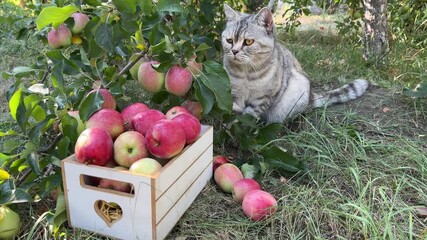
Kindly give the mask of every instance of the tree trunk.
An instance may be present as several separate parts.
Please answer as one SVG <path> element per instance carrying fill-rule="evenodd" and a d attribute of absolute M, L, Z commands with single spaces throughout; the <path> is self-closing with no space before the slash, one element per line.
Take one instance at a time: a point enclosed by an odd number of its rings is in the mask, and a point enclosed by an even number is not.
<path fill-rule="evenodd" d="M 364 40 L 365 47 L 364 58 L 369 62 L 373 63 L 377 66 L 383 60 L 389 49 L 388 37 L 387 16 L 387 0 L 363 0 L 365 14 L 363 20 L 365 25 Z"/>

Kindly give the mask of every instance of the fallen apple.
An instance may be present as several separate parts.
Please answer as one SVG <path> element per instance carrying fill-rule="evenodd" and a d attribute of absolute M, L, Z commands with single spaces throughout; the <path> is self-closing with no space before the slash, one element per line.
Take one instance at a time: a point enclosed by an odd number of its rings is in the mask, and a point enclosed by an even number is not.
<path fill-rule="evenodd" d="M 161 119 L 166 119 L 166 116 L 161 112 L 155 109 L 149 109 L 147 110 L 137 114 L 132 118 L 131 123 L 132 127 L 134 130 L 139 132 L 145 136 L 148 129 L 154 124 L 158 121 L 163 120 Z"/>
<path fill-rule="evenodd" d="M 244 214 L 252 220 L 257 221 L 265 219 L 269 217 L 274 214 L 277 210 L 277 202 L 275 198 L 269 193 L 265 191 L 261 190 L 252 190 L 247 192 L 243 199 L 242 203 L 242 207 Z"/>
<path fill-rule="evenodd" d="M 187 109 L 182 106 L 175 106 L 171 108 L 165 113 L 167 119 L 172 119 L 177 116 L 181 114 L 191 114 Z"/>
<path fill-rule="evenodd" d="M 156 93 L 163 89 L 164 87 L 165 78 L 165 74 L 160 72 L 158 72 L 152 67 L 160 64 L 160 63 L 156 61 L 151 61 L 147 62 L 143 62 L 140 66 L 138 70 L 138 81 L 140 85 L 141 85 L 143 89 L 149 92 Z"/>
<path fill-rule="evenodd" d="M 185 144 L 189 144 L 195 142 L 197 139 L 201 131 L 201 124 L 199 120 L 197 118 L 190 114 L 181 114 L 177 116 L 175 116 L 172 120 L 172 121 L 177 123 L 181 126 L 185 133 L 186 139 L 186 140 Z"/>
<path fill-rule="evenodd" d="M 95 89 L 90 91 L 88 94 L 98 93 L 101 94 L 104 101 L 102 105 L 101 104 L 101 109 L 116 109 L 116 102 L 114 97 L 110 92 L 109 90 L 104 88 L 99 88 L 101 89 Z"/>
<path fill-rule="evenodd" d="M 120 113 L 117 111 L 113 109 L 101 109 L 93 114 L 88 120 L 86 124 L 86 129 L 88 129 L 94 127 L 102 128 L 106 130 L 111 136 L 114 140 L 115 139 L 121 134 L 125 131 L 124 126 L 123 119 Z"/>
<path fill-rule="evenodd" d="M 81 163 L 98 165 L 103 166 L 113 159 L 113 141 L 109 133 L 103 128 L 93 127 L 85 130 L 81 133 L 77 139 L 75 146 L 75 155 L 77 162 Z"/>
<path fill-rule="evenodd" d="M 126 130 L 130 130 L 133 129 L 132 126 L 131 121 L 133 117 L 137 115 L 137 114 L 146 110 L 150 109 L 146 104 L 138 102 L 137 102 L 129 105 L 122 110 L 121 113 L 123 119 L 124 125 Z"/>
<path fill-rule="evenodd" d="M 128 193 L 130 193 L 132 189 L 132 188 L 131 184 L 124 182 L 116 180 L 105 178 L 101 178 L 99 182 L 98 187 L 107 189 L 111 189 L 117 191 Z M 126 171 L 129 170 L 125 167 L 121 166 L 115 166 L 117 167 L 113 167 L 113 169 L 118 170 L 122 170 Z"/>
<path fill-rule="evenodd" d="M 185 145 L 186 139 L 185 131 L 183 129 L 179 124 L 170 120 L 161 120 L 152 125 L 147 131 L 146 136 L 146 144 L 149 151 L 152 155 L 158 158 L 164 159 L 168 159 L 173 157 L 179 154 L 183 149 Z"/>
<path fill-rule="evenodd" d="M 261 187 L 259 183 L 253 179 L 244 178 L 237 181 L 233 184 L 232 193 L 233 199 L 237 202 L 242 202 L 244 197 L 247 193 L 248 192 L 252 190 L 261 190 Z"/>
<path fill-rule="evenodd" d="M 47 35 L 48 43 L 52 48 L 57 48 L 70 46 L 72 42 L 71 43 L 72 38 L 72 34 L 71 32 L 65 24 L 63 24 L 58 27 L 58 29 L 51 29 Z"/>
<path fill-rule="evenodd" d="M 20 230 L 21 220 L 19 215 L 8 207 L 4 205 L 0 207 L 0 239 L 12 239 L 18 234 Z"/>
<path fill-rule="evenodd" d="M 221 190 L 227 193 L 231 193 L 232 191 L 233 186 L 235 182 L 241 179 L 243 179 L 243 177 L 242 173 L 238 167 L 231 163 L 226 163 L 221 165 L 215 170 L 214 175 L 214 180 Z"/>
<path fill-rule="evenodd" d="M 133 163 L 129 169 L 129 171 L 133 173 L 137 173 L 147 175 L 153 175 L 159 171 L 161 169 L 162 165 L 156 160 L 152 158 L 143 158 Z"/>
<path fill-rule="evenodd" d="M 117 164 L 121 166 L 129 168 L 132 164 L 134 162 L 140 159 L 148 156 L 148 151 L 146 147 L 146 141 L 144 136 L 140 133 L 136 131 L 128 131 L 119 135 L 114 142 L 114 159 Z"/>
<path fill-rule="evenodd" d="M 186 93 L 190 90 L 192 83 L 192 76 L 191 72 L 187 69 L 179 66 L 172 66 L 167 72 L 165 78 L 165 85 L 166 91 L 170 93 L 180 97 L 185 96 Z"/>
<path fill-rule="evenodd" d="M 215 171 L 219 166 L 223 164 L 228 163 L 230 162 L 227 157 L 226 157 L 222 155 L 218 155 L 213 157 L 213 172 L 215 172 Z"/>

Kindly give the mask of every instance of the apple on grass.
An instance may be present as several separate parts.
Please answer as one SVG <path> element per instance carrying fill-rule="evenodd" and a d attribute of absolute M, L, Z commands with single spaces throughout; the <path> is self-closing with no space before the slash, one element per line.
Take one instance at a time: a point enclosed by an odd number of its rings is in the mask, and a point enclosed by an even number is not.
<path fill-rule="evenodd" d="M 149 109 L 147 110 L 137 114 L 132 118 L 131 123 L 132 127 L 134 130 L 139 132 L 145 136 L 148 129 L 154 124 L 158 121 L 165 119 L 166 119 L 166 116 L 162 112 L 155 109 Z"/>
<path fill-rule="evenodd" d="M 233 164 L 231 163 L 226 163 L 221 165 L 215 170 L 214 175 L 214 180 L 221 190 L 227 193 L 231 193 L 234 183 L 241 179 L 243 179 L 243 175 L 239 168 Z"/>
<path fill-rule="evenodd" d="M 141 85 L 143 89 L 149 92 L 156 93 L 162 90 L 164 86 L 165 77 L 165 73 L 158 72 L 152 67 L 154 66 L 158 66 L 160 63 L 156 61 L 148 61 L 150 62 L 145 62 L 141 64 L 138 70 L 138 81 L 140 85 Z"/>
<path fill-rule="evenodd" d="M 175 116 L 172 120 L 172 121 L 177 123 L 181 126 L 185 133 L 186 139 L 186 140 L 185 144 L 189 144 L 195 142 L 197 139 L 201 131 L 201 124 L 199 120 L 197 118 L 190 114 L 181 114 L 177 116 Z"/>
<path fill-rule="evenodd" d="M 71 17 L 74 19 L 74 24 L 72 28 L 71 27 L 71 32 L 74 34 L 78 34 L 82 32 L 89 21 L 90 20 L 88 16 L 89 15 L 87 15 L 83 13 L 75 12 L 77 13 L 73 13 Z"/>
<path fill-rule="evenodd" d="M 171 120 L 161 120 L 157 122 L 148 129 L 146 135 L 146 144 L 149 151 L 152 155 L 158 158 L 164 159 L 168 159 L 173 157 L 179 154 L 183 149 L 185 145 L 186 139 L 185 131 L 183 129 L 179 124 Z"/>
<path fill-rule="evenodd" d="M 185 96 L 186 93 L 190 90 L 192 83 L 192 76 L 191 72 L 187 69 L 179 66 L 172 66 L 167 72 L 165 78 L 165 85 L 166 91 L 170 93 L 180 97 Z"/>
<path fill-rule="evenodd" d="M 247 193 L 248 192 L 252 190 L 261 190 L 261 187 L 259 183 L 253 179 L 245 178 L 237 181 L 233 184 L 232 193 L 233 199 L 237 202 L 242 202 L 244 197 Z"/>
<path fill-rule="evenodd" d="M 131 119 L 139 113 L 147 110 L 150 109 L 146 104 L 138 102 L 135 103 L 133 103 L 125 107 L 121 112 L 122 117 L 124 122 L 125 129 L 127 130 L 131 130 L 132 128 Z"/>
<path fill-rule="evenodd" d="M 19 233 L 21 224 L 21 220 L 19 214 L 12 210 L 8 207 L 4 205 L 0 206 L 0 239 L 14 239 L 15 236 Z"/>
<path fill-rule="evenodd" d="M 215 172 L 215 171 L 219 166 L 223 164 L 228 163 L 230 162 L 227 157 L 226 157 L 222 155 L 216 155 L 215 157 L 214 155 L 213 162 L 213 172 Z"/>
<path fill-rule="evenodd" d="M 57 48 L 71 46 L 72 34 L 71 32 L 65 24 L 61 24 L 58 29 L 54 29 L 50 30 L 47 36 L 48 42 L 48 43 L 51 47 L 56 49 Z"/>
<path fill-rule="evenodd" d="M 140 159 L 133 163 L 129 169 L 129 171 L 133 173 L 137 173 L 147 175 L 153 175 L 159 171 L 161 169 L 162 165 L 156 160 L 152 158 L 147 158 L 149 157 Z"/>
<path fill-rule="evenodd" d="M 132 189 L 132 187 L 129 183 L 111 179 L 105 178 L 101 178 L 99 182 L 98 187 L 107 189 L 111 189 L 117 191 L 128 193 L 130 193 Z M 127 171 L 128 170 L 126 167 L 120 166 L 115 166 L 117 167 L 113 167 L 113 169 L 118 170 L 123 170 Z"/>
<path fill-rule="evenodd" d="M 119 135 L 114 142 L 114 159 L 117 164 L 121 166 L 129 168 L 132 164 L 134 162 L 140 159 L 148 156 L 148 151 L 146 147 L 146 141 L 144 136 L 140 133 L 136 131 L 128 131 Z"/>
<path fill-rule="evenodd" d="M 172 119 L 177 116 L 181 114 L 191 114 L 187 109 L 182 106 L 175 106 L 171 108 L 165 113 L 167 119 Z"/>
<path fill-rule="evenodd" d="M 263 220 L 273 215 L 277 210 L 277 202 L 275 198 L 269 193 L 265 191 L 261 190 L 252 190 L 247 192 L 243 199 L 242 203 L 242 207 L 244 214 L 252 220 L 255 221 Z"/>
<path fill-rule="evenodd" d="M 124 126 L 123 119 L 121 115 L 118 111 L 111 109 L 101 109 L 93 114 L 88 120 L 86 124 L 86 129 L 88 129 L 94 127 L 102 128 L 104 129 L 111 135 L 112 139 L 115 139 L 121 134 L 125 131 Z"/>
<path fill-rule="evenodd" d="M 101 109 L 115 109 L 116 107 L 116 102 L 114 97 L 110 92 L 108 89 L 102 88 L 98 88 L 100 89 L 95 89 L 89 92 L 88 94 L 98 93 L 101 94 L 104 101 L 102 105 L 101 104 Z"/>
<path fill-rule="evenodd" d="M 198 102 L 196 101 L 186 100 L 180 105 L 182 106 L 188 110 L 191 114 L 200 120 L 201 120 L 203 116 L 202 113 L 203 109 L 201 104 Z"/>
<path fill-rule="evenodd" d="M 109 133 L 103 128 L 93 127 L 85 130 L 80 134 L 76 142 L 75 147 L 75 155 L 77 162 L 87 164 L 92 164 L 96 165 L 103 166 L 113 159 L 113 141 Z"/>

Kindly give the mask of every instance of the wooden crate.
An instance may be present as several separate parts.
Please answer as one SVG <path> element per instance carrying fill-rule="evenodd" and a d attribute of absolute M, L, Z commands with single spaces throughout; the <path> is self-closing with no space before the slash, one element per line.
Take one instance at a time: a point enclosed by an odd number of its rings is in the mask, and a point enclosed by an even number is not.
<path fill-rule="evenodd" d="M 91 165 L 77 163 L 73 154 L 62 161 L 62 171 L 68 218 L 68 224 L 73 227 L 95 232 L 103 235 L 125 240 L 138 239 L 164 239 L 212 177 L 213 139 L 213 126 L 203 126 L 201 134 L 197 141 L 187 147 L 176 157 L 171 160 L 154 176 L 135 174 L 126 171 Z M 112 179 L 132 184 L 134 189 L 133 193 L 123 193 L 112 190 L 99 188 L 91 185 L 89 179 L 94 177 Z M 111 223 L 103 219 L 99 213 L 99 200 L 108 203 L 115 203 L 120 206 L 122 213 L 121 218 Z"/>

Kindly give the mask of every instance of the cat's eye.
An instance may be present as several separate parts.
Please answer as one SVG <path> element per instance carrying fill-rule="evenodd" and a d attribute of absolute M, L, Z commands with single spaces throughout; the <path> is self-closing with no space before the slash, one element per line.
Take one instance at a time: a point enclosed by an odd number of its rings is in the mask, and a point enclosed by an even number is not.
<path fill-rule="evenodd" d="M 252 39 L 245 39 L 244 42 L 245 45 L 248 46 L 252 45 L 254 42 L 254 40 Z"/>
<path fill-rule="evenodd" d="M 227 43 L 233 44 L 231 43 L 233 43 L 233 39 L 229 38 L 226 39 Z"/>

